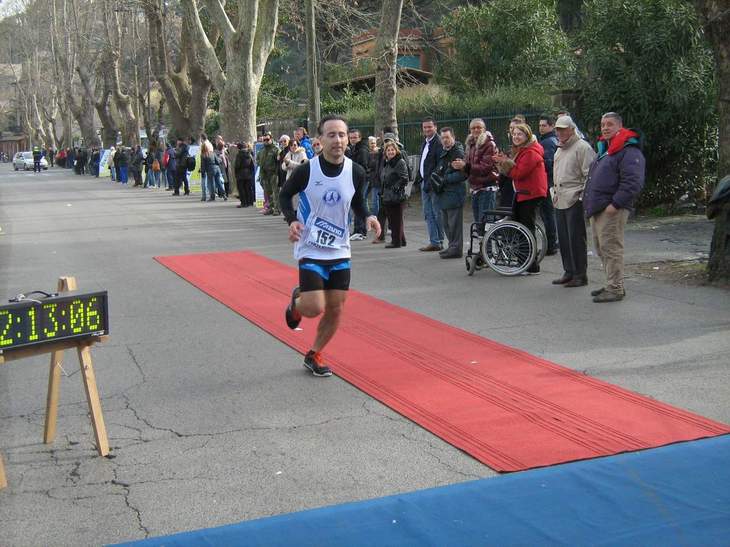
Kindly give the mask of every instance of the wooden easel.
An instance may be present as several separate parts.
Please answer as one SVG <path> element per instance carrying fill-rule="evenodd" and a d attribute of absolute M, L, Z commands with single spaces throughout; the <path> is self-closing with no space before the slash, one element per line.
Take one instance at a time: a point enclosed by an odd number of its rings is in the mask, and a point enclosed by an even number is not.
<path fill-rule="evenodd" d="M 5 355 L 0 355 L 0 366 L 6 362 L 51 352 L 44 434 L 44 444 L 50 444 L 55 440 L 59 392 L 61 368 L 64 350 L 76 348 L 78 355 L 81 375 L 83 382 L 95 437 L 97 450 L 100 456 L 105 456 L 109 454 L 109 446 L 91 356 L 90 347 L 96 343 L 105 341 L 109 336 L 95 336 L 81 341 L 75 340 L 61 341 L 45 345 L 39 348 L 30 347 L 9 352 Z M 78 290 L 75 277 L 60 277 L 58 283 L 58 293 Z M 0 489 L 7 486 L 2 457 L 0 453 Z"/>

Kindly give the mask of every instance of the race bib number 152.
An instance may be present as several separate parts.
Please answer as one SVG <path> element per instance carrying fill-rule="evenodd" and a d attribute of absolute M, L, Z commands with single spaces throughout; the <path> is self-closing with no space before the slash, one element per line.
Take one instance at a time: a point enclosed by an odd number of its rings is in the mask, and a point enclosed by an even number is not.
<path fill-rule="evenodd" d="M 342 239 L 345 233 L 344 229 L 339 227 L 324 219 L 317 217 L 309 230 L 308 243 L 317 247 L 334 248 L 337 246 L 337 242 Z"/>

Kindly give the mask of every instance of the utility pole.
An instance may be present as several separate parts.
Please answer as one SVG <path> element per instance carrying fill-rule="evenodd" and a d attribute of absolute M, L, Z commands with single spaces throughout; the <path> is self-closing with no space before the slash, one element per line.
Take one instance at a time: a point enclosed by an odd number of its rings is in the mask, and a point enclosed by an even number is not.
<path fill-rule="evenodd" d="M 314 4 L 314 0 L 305 0 L 306 29 L 307 59 L 307 78 L 308 100 L 308 129 L 311 134 L 319 124 L 320 117 L 320 93 L 318 75 L 316 32 Z"/>

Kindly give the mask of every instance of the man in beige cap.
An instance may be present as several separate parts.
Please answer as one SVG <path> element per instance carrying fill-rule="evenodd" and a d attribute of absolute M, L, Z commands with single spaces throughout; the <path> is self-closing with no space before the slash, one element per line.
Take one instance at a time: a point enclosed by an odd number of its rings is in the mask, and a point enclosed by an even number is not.
<path fill-rule="evenodd" d="M 552 189 L 552 200 L 555 207 L 559 245 L 564 271 L 563 275 L 551 283 L 567 287 L 579 287 L 587 285 L 587 256 L 586 229 L 582 197 L 590 166 L 597 155 L 589 144 L 580 138 L 576 131 L 576 125 L 570 116 L 561 116 L 556 121 L 555 128 L 558 139 L 558 146 L 554 159 L 554 185 Z"/>

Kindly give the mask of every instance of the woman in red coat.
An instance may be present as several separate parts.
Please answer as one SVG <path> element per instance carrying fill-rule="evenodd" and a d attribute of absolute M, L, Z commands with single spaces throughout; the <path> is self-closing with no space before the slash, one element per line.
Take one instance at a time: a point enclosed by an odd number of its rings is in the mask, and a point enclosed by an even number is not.
<path fill-rule="evenodd" d="M 513 127 L 511 134 L 515 155 L 513 160 L 501 153 L 494 157 L 500 172 L 512 178 L 514 185 L 516 196 L 514 207 L 514 219 L 524 225 L 535 235 L 535 219 L 536 213 L 542 201 L 547 195 L 547 176 L 544 164 L 544 151 L 527 124 L 518 124 Z M 528 274 L 540 272 L 539 264 L 535 260 L 527 270 Z"/>

